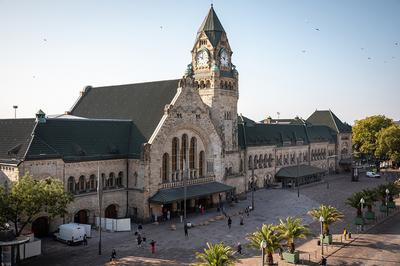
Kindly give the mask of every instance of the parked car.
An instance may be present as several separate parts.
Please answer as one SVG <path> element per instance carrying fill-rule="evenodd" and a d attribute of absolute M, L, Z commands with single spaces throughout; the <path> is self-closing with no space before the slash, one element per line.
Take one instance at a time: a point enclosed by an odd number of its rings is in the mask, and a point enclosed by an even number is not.
<path fill-rule="evenodd" d="M 375 172 L 371 171 L 367 171 L 369 172 L 366 172 L 366 176 L 372 178 L 380 178 L 380 175 Z"/>

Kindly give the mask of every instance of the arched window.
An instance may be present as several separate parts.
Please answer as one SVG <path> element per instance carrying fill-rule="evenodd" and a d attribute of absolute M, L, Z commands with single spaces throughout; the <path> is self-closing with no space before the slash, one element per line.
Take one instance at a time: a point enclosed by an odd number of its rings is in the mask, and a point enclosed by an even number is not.
<path fill-rule="evenodd" d="M 182 139 L 182 144 L 180 154 L 180 169 L 183 170 L 184 170 L 184 162 L 185 160 L 187 164 L 187 156 L 188 140 L 188 136 L 185 134 L 183 134 Z"/>
<path fill-rule="evenodd" d="M 89 182 L 89 186 L 90 190 L 94 190 L 96 188 L 95 186 L 96 182 L 96 178 L 94 174 L 92 174 L 91 176 L 90 174 Z"/>
<path fill-rule="evenodd" d="M 204 151 L 200 151 L 199 156 L 199 176 L 202 177 L 206 174 L 204 174 L 205 164 L 205 156 Z"/>
<path fill-rule="evenodd" d="M 254 157 L 254 169 L 257 169 L 258 163 L 258 157 L 256 154 Z"/>
<path fill-rule="evenodd" d="M 72 177 L 71 175 L 68 179 L 68 192 L 74 193 L 72 192 L 74 192 L 75 182 L 73 175 Z"/>
<path fill-rule="evenodd" d="M 243 171 L 243 159 L 240 159 L 240 167 L 239 170 L 241 174 Z"/>
<path fill-rule="evenodd" d="M 259 168 L 263 168 L 264 162 L 263 157 L 264 156 L 260 154 L 259 157 Z"/>
<path fill-rule="evenodd" d="M 172 171 L 174 171 L 174 172 L 178 170 L 178 165 L 177 163 L 178 159 L 179 143 L 179 139 L 176 137 L 174 137 L 172 141 Z"/>
<path fill-rule="evenodd" d="M 224 89 L 224 83 L 221 79 L 220 86 L 221 87 L 219 88 Z"/>
<path fill-rule="evenodd" d="M 117 187 L 122 187 L 123 172 L 121 170 L 118 174 L 118 177 L 116 178 L 116 182 L 115 182 Z"/>
<path fill-rule="evenodd" d="M 162 182 L 164 183 L 168 182 L 169 170 L 169 155 L 168 153 L 164 153 L 162 159 L 162 175 L 161 173 L 162 178 Z"/>
<path fill-rule="evenodd" d="M 107 180 L 107 185 L 105 186 L 109 187 L 113 187 L 114 186 L 114 182 L 115 176 L 114 172 L 112 172 L 109 174 L 109 178 Z"/>
<path fill-rule="evenodd" d="M 268 155 L 266 154 L 264 154 L 264 168 L 267 168 L 268 166 Z"/>
<path fill-rule="evenodd" d="M 137 187 L 138 183 L 138 176 L 137 172 L 134 172 L 134 186 Z"/>
<path fill-rule="evenodd" d="M 253 169 L 253 160 L 251 155 L 250 154 L 248 161 L 248 168 L 249 170 Z"/>
<path fill-rule="evenodd" d="M 190 142 L 189 155 L 189 168 L 191 169 L 195 169 L 195 156 L 196 152 L 197 140 L 195 137 L 192 137 Z"/>
<path fill-rule="evenodd" d="M 208 88 L 212 87 L 211 86 L 210 80 L 207 80 L 206 83 L 206 87 Z"/>
<path fill-rule="evenodd" d="M 106 184 L 106 178 L 105 173 L 102 173 L 101 176 L 101 184 L 102 188 L 105 188 Z"/>
<path fill-rule="evenodd" d="M 268 161 L 268 167 L 272 167 L 272 160 L 273 162 L 272 154 L 269 154 Z"/>
<path fill-rule="evenodd" d="M 78 187 L 79 185 L 79 191 L 84 191 L 85 189 L 85 176 L 81 175 L 79 178 L 79 182 Z"/>

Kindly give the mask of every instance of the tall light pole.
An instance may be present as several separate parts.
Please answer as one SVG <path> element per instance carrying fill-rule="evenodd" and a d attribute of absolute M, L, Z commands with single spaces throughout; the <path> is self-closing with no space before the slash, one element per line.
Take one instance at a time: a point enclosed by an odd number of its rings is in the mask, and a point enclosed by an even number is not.
<path fill-rule="evenodd" d="M 388 205 L 389 201 L 389 193 L 390 193 L 389 189 L 387 189 L 385 190 L 386 196 L 385 200 L 386 202 L 386 214 L 388 217 L 388 211 L 389 213 L 388 209 L 389 209 Z"/>
<path fill-rule="evenodd" d="M 297 156 L 297 174 L 296 178 L 297 188 L 297 195 L 299 198 L 299 159 Z"/>
<path fill-rule="evenodd" d="M 184 195 L 184 220 L 186 225 L 186 209 L 187 205 L 186 201 L 187 195 L 187 185 L 186 183 L 188 175 L 188 170 L 186 162 L 186 160 L 184 160 L 184 168 L 183 179 Z"/>
<path fill-rule="evenodd" d="M 363 218 L 363 209 L 365 201 L 364 198 L 362 198 L 360 199 L 361 211 L 361 218 Z M 361 231 L 363 231 L 363 226 L 364 220 L 361 221 L 363 221 L 361 227 Z"/>
<path fill-rule="evenodd" d="M 264 266 L 264 261 L 265 261 L 264 257 L 265 257 L 264 251 L 267 246 L 267 241 L 266 243 L 265 239 L 262 239 L 261 244 L 260 242 L 260 247 L 262 254 L 261 259 L 262 257 L 262 266 Z"/>
<path fill-rule="evenodd" d="M 321 236 L 322 234 L 321 243 L 321 255 L 324 255 L 324 251 L 323 247 L 324 241 L 324 237 L 325 237 L 323 233 L 323 228 L 324 218 L 325 217 L 321 216 L 320 215 L 319 220 L 321 224 Z"/>
<path fill-rule="evenodd" d="M 98 195 L 99 213 L 99 236 L 98 251 L 98 255 L 101 255 L 102 253 L 102 225 L 101 227 L 102 221 L 102 196 L 103 192 L 102 183 L 102 179 L 100 176 L 99 165 L 99 161 L 98 163 L 98 182 L 97 191 Z"/>
<path fill-rule="evenodd" d="M 14 117 L 16 120 L 16 114 L 18 106 L 16 105 L 13 106 L 14 112 Z"/>
<path fill-rule="evenodd" d="M 252 211 L 254 211 L 254 188 L 255 190 L 254 185 L 254 165 L 253 163 L 252 172 L 251 185 L 252 205 L 251 204 L 252 208 Z"/>

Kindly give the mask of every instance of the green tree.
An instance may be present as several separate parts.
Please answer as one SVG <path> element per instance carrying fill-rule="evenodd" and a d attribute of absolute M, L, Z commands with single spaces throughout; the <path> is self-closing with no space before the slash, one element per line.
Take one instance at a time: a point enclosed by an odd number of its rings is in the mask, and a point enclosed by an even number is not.
<path fill-rule="evenodd" d="M 196 258 L 200 260 L 199 262 L 196 262 L 191 265 L 200 266 L 225 266 L 234 265 L 235 259 L 233 255 L 234 253 L 231 248 L 232 247 L 226 246 L 222 242 L 214 245 L 207 242 L 207 248 L 204 249 L 204 252 L 200 253 L 201 252 L 196 252 Z"/>
<path fill-rule="evenodd" d="M 300 218 L 288 217 L 284 220 L 280 219 L 280 223 L 278 226 L 278 230 L 282 237 L 282 238 L 287 240 L 287 246 L 289 249 L 290 253 L 294 253 L 295 249 L 295 242 L 294 244 L 295 239 L 302 238 L 306 238 L 306 236 L 310 234 L 309 228 L 305 225 L 303 225 L 302 221 Z"/>
<path fill-rule="evenodd" d="M 364 200 L 365 200 L 365 204 L 367 207 L 369 212 L 372 212 L 372 207 L 377 199 L 378 201 L 378 195 L 376 190 L 372 189 L 364 189 L 362 192 Z"/>
<path fill-rule="evenodd" d="M 266 248 L 268 261 L 268 265 L 273 265 L 273 254 L 276 250 L 281 249 L 282 236 L 279 231 L 277 226 L 272 224 L 263 224 L 261 229 L 257 228 L 257 231 L 254 232 L 247 237 L 247 238 L 250 242 L 249 246 L 257 250 L 260 250 L 260 247 L 263 239 L 266 243 Z"/>
<path fill-rule="evenodd" d="M 382 115 L 377 115 L 373 116 L 367 117 L 365 119 L 357 120 L 352 128 L 352 135 L 353 147 L 355 151 L 367 155 L 374 155 L 377 148 L 378 133 L 383 129 L 390 127 L 393 123 L 392 119 L 387 118 Z"/>
<path fill-rule="evenodd" d="M 319 208 L 314 209 L 308 212 L 308 214 L 314 218 L 314 220 L 320 221 L 319 220 L 321 216 L 324 218 L 323 229 L 323 234 L 328 235 L 329 233 L 329 226 L 333 223 L 341 220 L 344 216 L 343 214 L 334 207 L 329 205 L 320 205 Z"/>
<path fill-rule="evenodd" d="M 377 138 L 377 147 L 375 151 L 375 156 L 379 158 L 386 158 L 398 163 L 400 162 L 400 126 L 396 125 L 392 125 L 379 131 Z"/>
<path fill-rule="evenodd" d="M 357 209 L 357 217 L 361 217 L 362 215 L 362 213 L 360 201 L 364 196 L 363 192 L 356 192 L 346 200 L 346 204 L 356 209 Z"/>
<path fill-rule="evenodd" d="M 11 187 L 9 191 L 4 190 L 0 190 L 0 213 L 6 221 L 11 222 L 14 226 L 16 235 L 19 236 L 27 224 L 32 223 L 34 217 L 41 212 L 46 212 L 50 217 L 61 216 L 67 213 L 67 206 L 73 199 L 72 194 L 64 192 L 64 186 L 61 182 L 53 178 L 38 180 L 34 180 L 28 173 L 16 182 L 12 183 Z"/>

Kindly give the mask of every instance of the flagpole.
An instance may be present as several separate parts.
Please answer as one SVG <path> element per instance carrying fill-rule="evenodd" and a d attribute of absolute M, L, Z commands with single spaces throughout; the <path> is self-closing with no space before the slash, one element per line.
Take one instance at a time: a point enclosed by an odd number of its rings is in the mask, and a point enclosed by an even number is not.
<path fill-rule="evenodd" d="M 97 188 L 99 207 L 99 236 L 98 251 L 98 255 L 101 255 L 102 253 L 102 247 L 101 249 L 102 241 L 102 225 L 101 227 L 102 221 L 102 182 L 102 178 L 100 178 L 99 161 L 98 164 L 98 184 Z"/>

